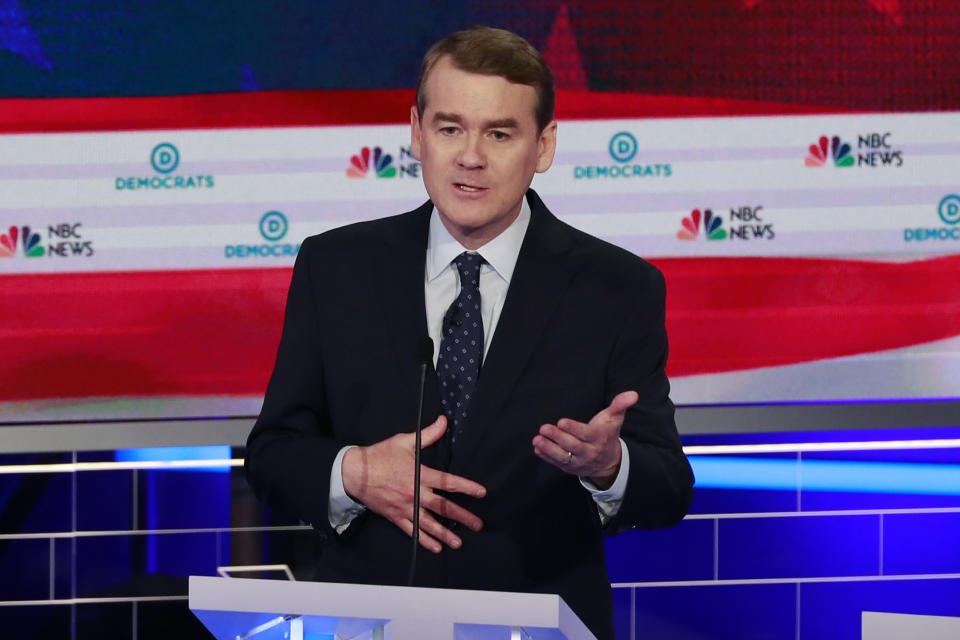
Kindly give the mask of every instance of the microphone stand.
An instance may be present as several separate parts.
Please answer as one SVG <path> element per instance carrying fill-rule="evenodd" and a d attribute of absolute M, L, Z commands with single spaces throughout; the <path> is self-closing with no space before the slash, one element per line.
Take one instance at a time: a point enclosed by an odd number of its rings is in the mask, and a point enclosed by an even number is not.
<path fill-rule="evenodd" d="M 420 378 L 415 435 L 415 465 L 414 478 L 412 547 L 407 586 L 412 586 L 414 580 L 417 554 L 419 545 L 419 531 L 421 491 L 420 492 L 422 435 L 421 431 L 423 400 L 428 363 L 432 360 L 433 344 L 431 338 L 426 338 L 421 345 L 420 372 Z"/>

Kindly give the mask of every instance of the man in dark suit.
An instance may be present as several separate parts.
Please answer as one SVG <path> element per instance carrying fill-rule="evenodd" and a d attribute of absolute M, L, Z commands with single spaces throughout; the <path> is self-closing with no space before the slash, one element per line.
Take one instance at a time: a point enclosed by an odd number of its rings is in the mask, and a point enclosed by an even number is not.
<path fill-rule="evenodd" d="M 418 346 L 427 335 L 440 345 L 426 381 L 420 544 L 434 553 L 417 559 L 416 585 L 559 593 L 599 638 L 612 638 L 612 602 L 601 535 L 636 527 L 653 528 L 676 524 L 690 505 L 693 478 L 677 436 L 665 373 L 664 284 L 660 272 L 635 256 L 557 221 L 529 186 L 534 174 L 550 168 L 556 143 L 552 77 L 538 53 L 522 39 L 505 31 L 479 28 L 450 35 L 433 47 L 424 59 L 416 104 L 411 110 L 413 154 L 420 160 L 430 201 L 413 212 L 331 231 L 303 242 L 292 279 L 282 340 L 262 411 L 248 442 L 247 475 L 260 498 L 309 522 L 328 537 L 316 575 L 321 580 L 400 585 L 406 578 L 413 516 L 414 428 L 419 384 Z"/>

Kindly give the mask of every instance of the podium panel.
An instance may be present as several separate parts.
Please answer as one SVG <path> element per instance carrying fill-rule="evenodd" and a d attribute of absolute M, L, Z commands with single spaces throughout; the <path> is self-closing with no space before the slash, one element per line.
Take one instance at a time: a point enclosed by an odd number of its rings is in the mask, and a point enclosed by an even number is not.
<path fill-rule="evenodd" d="M 960 618 L 954 617 L 864 611 L 861 618 L 862 628 L 862 640 L 913 640 L 920 637 L 926 640 L 955 640 L 960 637 Z"/>
<path fill-rule="evenodd" d="M 318 640 L 325 638 L 368 640 L 595 640 L 594 636 L 558 595 L 312 582 L 292 582 L 268 580 L 192 576 L 189 582 L 189 607 L 217 640 Z"/>

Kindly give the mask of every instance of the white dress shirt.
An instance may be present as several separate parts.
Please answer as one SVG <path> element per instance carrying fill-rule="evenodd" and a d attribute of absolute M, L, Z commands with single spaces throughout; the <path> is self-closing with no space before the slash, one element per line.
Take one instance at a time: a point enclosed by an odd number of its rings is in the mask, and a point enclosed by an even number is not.
<path fill-rule="evenodd" d="M 519 215 L 507 229 L 475 251 L 485 259 L 480 272 L 481 312 L 484 331 L 483 357 L 486 357 L 500 317 L 523 240 L 529 225 L 531 213 L 528 202 L 524 197 Z M 441 342 L 443 316 L 460 291 L 459 273 L 452 261 L 466 250 L 446 229 L 435 207 L 430 219 L 427 246 L 425 276 L 425 303 L 428 332 L 435 345 L 439 346 Z M 342 462 L 344 453 L 352 447 L 348 446 L 340 450 L 334 462 L 331 472 L 328 518 L 331 526 L 342 532 L 356 516 L 363 512 L 365 507 L 351 499 L 344 490 L 342 479 Z M 603 523 L 615 515 L 622 501 L 629 471 L 628 451 L 621 438 L 622 459 L 619 473 L 612 486 L 605 490 L 600 490 L 588 480 L 580 478 L 581 483 L 591 494 L 596 503 Z M 435 348 L 433 358 L 434 366 L 437 362 L 439 348 Z"/>

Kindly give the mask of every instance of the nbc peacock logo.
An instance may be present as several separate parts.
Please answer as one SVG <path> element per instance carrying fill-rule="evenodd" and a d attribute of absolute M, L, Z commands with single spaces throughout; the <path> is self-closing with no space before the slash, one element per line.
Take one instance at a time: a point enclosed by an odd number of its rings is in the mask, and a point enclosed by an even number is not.
<path fill-rule="evenodd" d="M 377 178 L 394 178 L 397 174 L 397 169 L 393 164 L 393 157 L 387 153 L 383 153 L 381 147 L 377 146 L 372 149 L 364 146 L 359 153 L 352 156 L 350 160 L 350 165 L 346 171 L 348 177 L 355 178 L 366 178 L 372 166 Z"/>
<path fill-rule="evenodd" d="M 707 240 L 722 240 L 727 238 L 727 231 L 722 228 L 723 219 L 720 216 L 713 214 L 712 210 L 706 209 L 702 212 L 698 209 L 694 209 L 689 216 L 682 219 L 682 227 L 677 233 L 677 238 L 681 240 L 692 241 L 697 239 L 700 235 L 701 223 Z"/>
<path fill-rule="evenodd" d="M 851 153 L 851 145 L 843 141 L 836 135 L 829 139 L 825 135 L 820 137 L 817 144 L 810 145 L 809 154 L 805 160 L 805 166 L 819 168 L 824 166 L 830 161 L 837 167 L 849 167 L 854 166 L 855 160 Z"/>
<path fill-rule="evenodd" d="M 17 251 L 18 242 L 21 247 L 22 253 L 29 258 L 45 256 L 45 248 L 40 244 L 41 238 L 39 233 L 32 232 L 31 228 L 25 225 L 19 228 L 15 226 L 10 226 L 6 233 L 0 234 L 0 258 L 5 258 L 14 257 Z"/>

